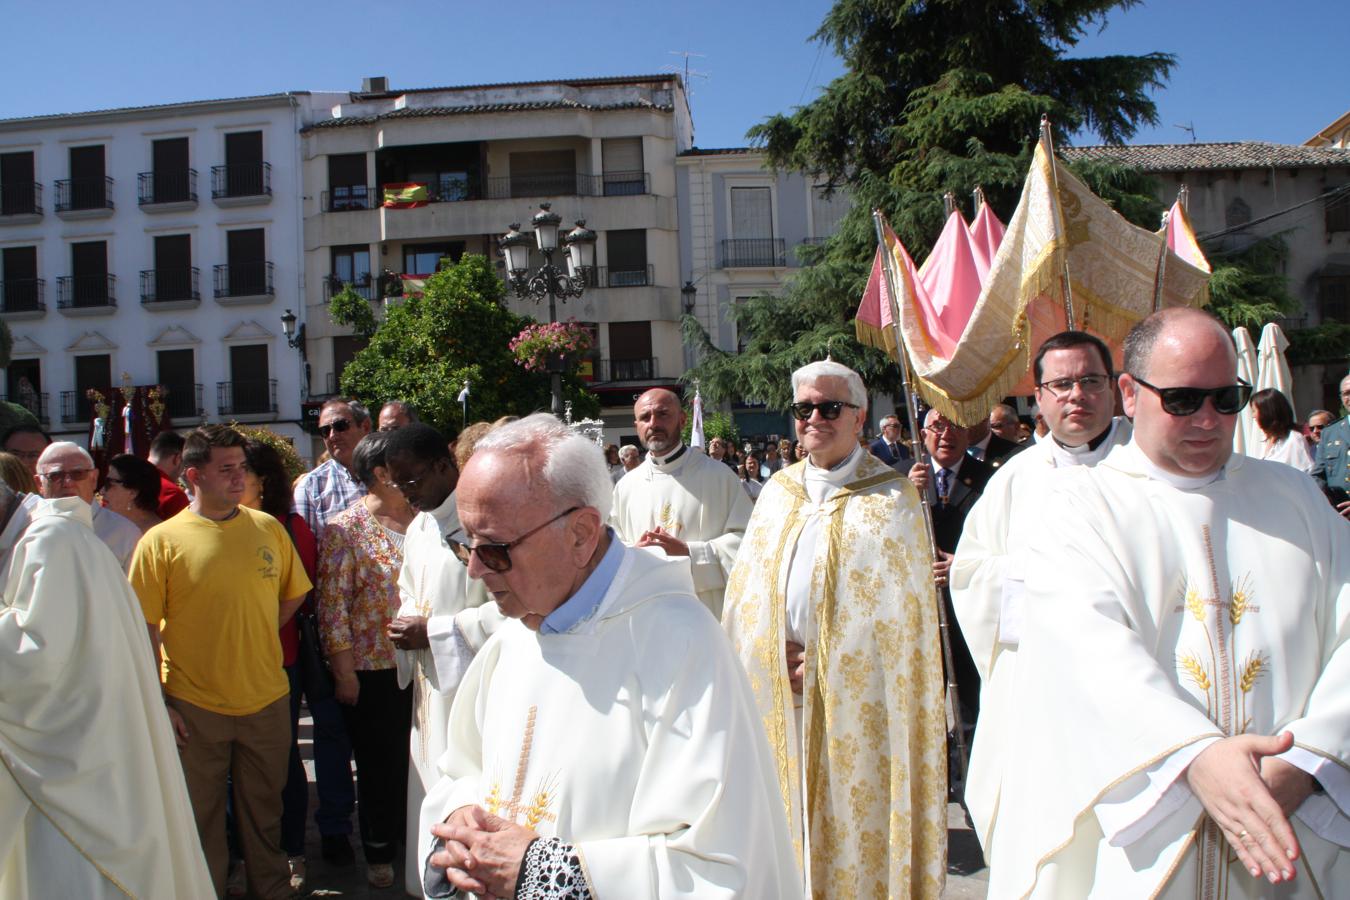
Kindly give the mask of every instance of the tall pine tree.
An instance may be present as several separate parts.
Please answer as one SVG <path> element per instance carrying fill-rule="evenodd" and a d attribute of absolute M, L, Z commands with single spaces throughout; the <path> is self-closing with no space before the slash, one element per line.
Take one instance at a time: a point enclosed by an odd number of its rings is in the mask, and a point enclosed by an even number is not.
<path fill-rule="evenodd" d="M 781 409 L 790 401 L 790 370 L 827 354 L 859 370 L 872 387 L 898 394 L 898 380 L 884 356 L 855 342 L 852 321 L 876 245 L 870 209 L 880 206 L 918 262 L 933 244 L 944 222 L 943 194 L 966 198 L 979 186 L 1005 222 L 1012 213 L 1034 149 L 1041 115 L 1049 116 L 1057 143 L 1076 133 L 1108 142 L 1123 142 L 1143 124 L 1156 124 L 1156 109 L 1147 92 L 1163 83 L 1175 60 L 1169 53 L 1088 58 L 1069 55 L 1088 29 L 1104 27 L 1109 12 L 1134 6 L 1134 0 L 838 0 L 813 38 L 832 48 L 848 67 L 815 101 L 788 114 L 776 115 L 749 131 L 750 140 L 764 148 L 773 167 L 806 172 L 850 192 L 854 205 L 836 235 L 819 248 L 783 296 L 754 298 L 731 312 L 748 345 L 742 354 L 720 351 L 694 319 L 685 319 L 685 338 L 700 348 L 701 362 L 690 374 L 711 401 L 750 399 Z M 1133 221 L 1156 227 L 1161 209 L 1137 175 L 1099 164 L 1078 173 Z"/>

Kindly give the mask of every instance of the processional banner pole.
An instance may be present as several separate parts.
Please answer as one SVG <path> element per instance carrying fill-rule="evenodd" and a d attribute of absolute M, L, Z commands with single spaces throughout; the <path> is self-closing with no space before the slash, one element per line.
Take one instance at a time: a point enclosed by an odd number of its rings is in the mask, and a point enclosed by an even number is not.
<path fill-rule="evenodd" d="M 888 227 L 881 209 L 873 209 L 873 216 L 878 242 L 883 258 L 883 276 L 885 280 L 896 341 L 896 356 L 900 372 L 910 433 L 911 456 L 916 460 L 922 459 L 917 416 L 918 395 L 912 386 L 903 333 L 901 328 L 895 277 L 893 271 L 893 256 L 885 238 Z M 968 754 L 965 741 L 964 722 L 961 714 L 950 632 L 950 623 L 942 593 L 939 589 L 936 593 L 940 633 L 946 677 L 947 718 L 955 735 L 959 771 L 953 781 L 964 787 L 968 766 Z M 936 562 L 939 553 L 936 543 L 931 509 L 926 491 L 921 491 L 920 498 L 926 535 L 932 561 Z"/>
<path fill-rule="evenodd" d="M 1068 249 L 1062 211 L 1057 171 L 1057 163 L 1048 115 L 1043 114 L 1040 123 L 1040 140 L 1046 152 L 1050 168 L 1052 186 L 1054 191 L 1053 206 L 1055 212 L 1054 221 L 1056 240 L 1062 247 L 1062 286 L 1067 330 L 1077 329 L 1073 300 L 1068 257 Z"/>

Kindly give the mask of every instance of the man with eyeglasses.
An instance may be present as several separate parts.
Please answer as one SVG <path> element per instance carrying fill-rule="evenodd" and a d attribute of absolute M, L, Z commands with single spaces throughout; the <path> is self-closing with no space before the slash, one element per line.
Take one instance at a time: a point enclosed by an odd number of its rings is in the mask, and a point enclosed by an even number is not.
<path fill-rule="evenodd" d="M 728 586 L 724 625 L 745 669 L 777 763 L 778 791 L 804 865 L 799 875 L 807 896 L 938 897 L 943 882 L 946 841 L 946 762 L 942 655 L 929 549 L 917 490 L 902 475 L 859 444 L 868 398 L 860 375 L 839 363 L 823 360 L 796 370 L 792 377 L 794 403 L 789 408 L 807 458 L 784 469 L 763 486 Z"/>
<path fill-rule="evenodd" d="M 895 467 L 903 466 L 907 472 L 912 457 L 909 449 L 903 440 L 900 422 L 895 414 L 884 416 L 879 424 L 882 435 L 871 443 L 869 450 L 875 456 L 886 464 Z"/>
<path fill-rule="evenodd" d="M 141 536 L 141 530 L 125 517 L 95 502 L 97 472 L 93 459 L 87 451 L 73 442 L 61 441 L 50 444 L 40 455 L 37 462 L 37 475 L 42 496 L 48 499 L 67 497 L 77 497 L 90 505 L 94 532 L 113 554 L 124 572 L 128 570 L 134 550 Z"/>
<path fill-rule="evenodd" d="M 410 748 L 413 765 L 409 778 L 405 879 L 409 892 L 420 895 L 421 873 L 425 857 L 415 855 L 419 841 L 427 838 L 417 830 L 418 812 L 428 789 L 440 778 L 436 763 L 446 749 L 446 725 L 456 689 L 476 650 L 501 620 L 480 584 L 471 587 L 463 567 L 454 557 L 445 539 L 461 532 L 455 490 L 460 475 L 443 434 L 424 423 L 411 423 L 392 431 L 385 453 L 389 478 L 418 513 L 406 531 L 399 581 L 401 604 L 398 616 L 388 624 L 387 632 L 396 649 L 399 687 L 413 687 L 413 719 Z"/>
<path fill-rule="evenodd" d="M 965 521 L 950 572 L 952 605 L 978 677 L 981 719 L 972 748 L 964 800 L 985 846 L 997 808 L 1006 733 L 1018 727 L 1018 698 L 1013 692 L 1027 544 L 1035 532 L 1035 521 L 1055 482 L 1056 474 L 1067 467 L 1096 465 L 1114 448 L 1128 442 L 1132 429 L 1128 419 L 1113 417 L 1114 390 L 1110 349 L 1099 338 L 1081 331 L 1064 331 L 1047 339 L 1032 358 L 1037 404 L 1049 430 L 1047 437 L 1010 458 L 990 479 Z"/>
<path fill-rule="evenodd" d="M 1134 423 L 1133 438 L 1096 466 L 1065 469 L 1035 522 L 1027 556 L 1023 627 L 1017 657 L 1018 726 L 1001 747 L 1007 758 L 989 852 L 991 896 L 1247 897 L 1331 895 L 1350 882 L 1350 709 L 1346 683 L 1350 668 L 1350 535 L 1309 479 L 1289 466 L 1232 453 L 1232 435 L 1252 389 L 1237 378 L 1235 350 L 1226 328 L 1204 311 L 1175 307 L 1154 314 L 1132 329 L 1124 342 L 1123 407 Z"/>
<path fill-rule="evenodd" d="M 479 653 L 458 692 L 450 717 L 441 778 L 423 804 L 425 895 L 539 898 L 690 897 L 800 898 L 802 893 L 770 755 L 746 680 L 725 634 L 696 598 L 687 564 L 625 546 L 606 524 L 613 487 L 597 446 L 542 412 L 501 427 L 478 442 L 457 490 L 462 532 L 451 539 L 469 577 L 482 582 L 507 620 Z"/>
<path fill-rule="evenodd" d="M 1322 428 L 1320 438 L 1317 444 L 1312 475 L 1322 487 L 1341 515 L 1350 520 L 1350 415 Z M 1342 406 L 1350 411 L 1350 374 L 1346 374 L 1339 384 L 1339 394 Z"/>
<path fill-rule="evenodd" d="M 365 496 L 366 490 L 351 472 L 351 458 L 356 445 L 371 429 L 370 413 L 362 404 L 349 398 L 331 398 L 320 409 L 318 431 L 331 458 L 305 475 L 296 483 L 293 494 L 293 510 L 303 516 L 318 542 L 330 520 Z M 351 773 L 351 749 L 340 705 L 330 696 L 315 699 L 309 696 L 314 686 L 306 685 L 306 694 L 314 725 L 315 776 L 319 803 L 315 816 L 320 832 L 323 859 L 334 865 L 349 865 L 356 859 L 349 838 L 352 830 L 351 816 L 355 806 L 355 793 Z"/>
<path fill-rule="evenodd" d="M 648 457 L 616 484 L 611 523 L 624 543 L 670 557 L 682 557 L 688 561 L 699 596 L 715 617 L 720 619 L 727 576 L 732 567 L 753 505 L 732 470 L 701 453 L 689 451 L 681 436 L 686 417 L 674 392 L 656 387 L 639 396 L 634 408 L 635 426 Z"/>

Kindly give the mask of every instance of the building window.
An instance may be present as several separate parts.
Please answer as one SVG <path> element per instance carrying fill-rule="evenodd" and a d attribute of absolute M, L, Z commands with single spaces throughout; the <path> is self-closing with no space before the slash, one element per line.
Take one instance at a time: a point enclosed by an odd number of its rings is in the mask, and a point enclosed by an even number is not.
<path fill-rule="evenodd" d="M 1236 197 L 1229 204 L 1225 213 L 1226 227 L 1233 228 L 1245 225 L 1251 221 L 1252 213 L 1250 206 L 1240 197 Z"/>
<path fill-rule="evenodd" d="M 608 323 L 609 342 L 608 380 L 617 381 L 646 380 L 656 377 L 654 359 L 652 355 L 651 322 L 646 321 Z"/>
<path fill-rule="evenodd" d="M 98 354 L 74 357 L 75 375 L 75 421 L 89 421 L 92 417 L 92 402 L 87 395 L 90 390 L 97 390 L 104 394 L 105 400 L 111 403 L 112 368 L 110 355 L 106 354 Z"/>
<path fill-rule="evenodd" d="M 509 153 L 511 197 L 560 196 L 576 195 L 578 191 L 575 151 L 569 149 Z"/>
<path fill-rule="evenodd" d="M 739 239 L 764 239 L 773 237 L 771 188 L 767 187 L 736 187 L 731 189 L 731 232 L 733 237 Z"/>
<path fill-rule="evenodd" d="M 435 244 L 425 244 L 405 245 L 403 249 L 404 274 L 417 275 L 430 275 L 440 270 L 442 259 L 448 258 L 453 263 L 457 263 L 464 253 L 465 243 L 461 241 Z"/>
<path fill-rule="evenodd" d="M 1350 276 L 1327 276 L 1319 279 L 1319 306 L 1321 323 L 1341 323 L 1350 322 Z"/>
<path fill-rule="evenodd" d="M 37 254 L 36 246 L 5 247 L 0 254 L 0 312 L 35 312 L 43 309 L 43 300 L 38 277 Z"/>
<path fill-rule="evenodd" d="M 270 194 L 270 184 L 264 160 L 262 131 L 252 131 L 225 134 L 225 158 L 224 175 L 223 192 L 218 192 L 216 196 L 233 197 L 245 197 Z"/>
<path fill-rule="evenodd" d="M 851 207 L 850 199 L 842 188 L 837 188 L 831 191 L 826 186 L 818 185 L 812 187 L 811 192 L 813 238 L 821 239 L 830 237 L 838 231 L 839 223 Z"/>
<path fill-rule="evenodd" d="M 154 240 L 154 255 L 155 263 L 153 293 L 149 296 L 157 302 L 198 299 L 198 289 L 196 282 L 196 273 L 192 266 L 191 247 L 191 236 L 187 234 L 156 236 Z"/>
<path fill-rule="evenodd" d="M 39 211 L 37 200 L 37 189 L 34 164 L 34 153 L 30 151 L 0 153 L 0 215 L 18 215 L 33 214 Z"/>
<path fill-rule="evenodd" d="M 195 200 L 195 186 L 192 182 L 189 160 L 189 139 L 185 137 L 156 140 L 152 142 L 152 168 L 153 172 L 152 203 L 165 203 Z"/>
<path fill-rule="evenodd" d="M 602 139 L 603 192 L 605 196 L 639 195 L 645 193 L 645 178 L 642 141 L 641 137 Z"/>
<path fill-rule="evenodd" d="M 338 293 L 348 284 L 362 297 L 369 300 L 375 297 L 371 275 L 369 247 L 365 245 L 355 245 L 331 248 L 331 268 L 329 280 L 329 296 Z"/>
<path fill-rule="evenodd" d="M 356 210 L 372 208 L 372 200 L 366 183 L 367 173 L 367 162 L 365 153 L 329 155 L 328 159 L 329 198 L 326 209 L 332 211 Z"/>
<path fill-rule="evenodd" d="M 354 336 L 337 336 L 333 338 L 333 372 L 328 376 L 331 380 L 328 386 L 328 393 L 332 394 L 341 393 L 341 379 L 346 367 L 355 357 L 359 352 L 367 347 L 369 343 L 369 338 Z"/>
<path fill-rule="evenodd" d="M 275 412 L 273 384 L 269 378 L 268 349 L 267 345 L 238 345 L 230 347 L 230 363 L 231 373 L 229 407 L 222 413 L 247 414 Z"/>
<path fill-rule="evenodd" d="M 72 274 L 67 305 L 74 307 L 90 307 L 107 306 L 110 300 L 109 277 L 107 262 L 107 244 L 103 241 L 71 243 Z"/>
<path fill-rule="evenodd" d="M 11 360 L 6 369 L 6 379 L 7 399 L 11 402 L 24 406 L 42 422 L 47 422 L 48 415 L 42 395 L 41 366 L 39 359 L 17 359 Z"/>
<path fill-rule="evenodd" d="M 270 293 L 269 267 L 266 259 L 265 238 L 265 228 L 232 230 L 226 233 L 227 259 L 224 282 L 225 293 L 218 296 L 239 297 L 261 296 Z"/>
<path fill-rule="evenodd" d="M 1350 184 L 1341 187 L 1341 193 L 1335 197 L 1325 201 L 1325 229 L 1329 233 L 1350 231 Z"/>
<path fill-rule="evenodd" d="M 643 286 L 649 284 L 647 254 L 646 231 L 641 229 L 608 231 L 605 236 L 608 266 L 606 274 L 606 285 L 610 287 Z"/>
<path fill-rule="evenodd" d="M 168 390 L 166 405 L 171 418 L 195 418 L 201 414 L 199 390 L 195 380 L 195 351 L 189 348 L 157 351 L 158 382 Z"/>
<path fill-rule="evenodd" d="M 66 208 L 73 210 L 105 208 L 108 204 L 104 147 L 100 145 L 81 147 L 73 147 L 69 149 L 70 180 Z"/>

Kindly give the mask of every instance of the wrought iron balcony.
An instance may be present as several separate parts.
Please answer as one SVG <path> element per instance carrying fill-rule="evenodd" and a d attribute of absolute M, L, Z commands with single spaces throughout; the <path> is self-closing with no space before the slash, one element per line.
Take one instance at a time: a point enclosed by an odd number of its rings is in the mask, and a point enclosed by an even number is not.
<path fill-rule="evenodd" d="M 275 379 L 237 379 L 217 383 L 218 413 L 223 416 L 230 415 L 276 414 L 277 410 Z"/>
<path fill-rule="evenodd" d="M 176 203 L 194 202 L 198 201 L 197 186 L 197 170 L 189 168 L 185 170 L 146 172 L 138 174 L 138 205 L 143 206 Z"/>
<path fill-rule="evenodd" d="M 212 180 L 212 197 L 216 200 L 223 199 L 268 196 L 272 194 L 270 179 L 271 165 L 265 162 L 213 166 L 211 170 Z"/>
<path fill-rule="evenodd" d="M 374 209 L 381 205 L 383 199 L 374 185 L 351 185 L 340 186 L 321 192 L 321 212 L 335 212 Z"/>
<path fill-rule="evenodd" d="M 214 267 L 214 296 L 219 299 L 258 296 L 273 296 L 273 264 L 266 261 L 229 264 L 219 264 Z"/>
<path fill-rule="evenodd" d="M 645 266 L 619 266 L 597 267 L 590 270 L 587 281 L 587 288 L 613 288 L 650 286 L 654 284 L 654 266 L 649 264 Z"/>
<path fill-rule="evenodd" d="M 60 393 L 61 422 L 68 423 L 89 422 L 92 418 L 93 406 L 85 391 L 79 390 L 65 391 Z"/>
<path fill-rule="evenodd" d="M 77 309 L 116 308 L 115 289 L 116 276 L 110 275 L 66 276 L 58 276 L 58 309 Z"/>
<path fill-rule="evenodd" d="M 639 358 L 637 359 L 600 359 L 599 374 L 599 381 L 637 381 L 650 380 L 658 377 L 657 358 Z"/>
<path fill-rule="evenodd" d="M 49 393 L 30 393 L 11 397 L 0 395 L 0 402 L 11 402 L 23 407 L 29 411 L 43 424 L 49 423 Z"/>
<path fill-rule="evenodd" d="M 42 184 L 34 182 L 11 182 L 0 185 L 0 217 L 42 215 Z"/>
<path fill-rule="evenodd" d="M 335 274 L 327 276 L 324 280 L 325 290 L 325 299 L 329 299 L 341 292 L 348 283 L 357 294 L 367 300 L 376 300 L 380 299 L 375 280 L 369 272 L 353 280 L 345 280 Z"/>
<path fill-rule="evenodd" d="M 785 240 L 780 238 L 756 238 L 754 239 L 723 239 L 721 243 L 722 267 L 786 267 Z"/>
<path fill-rule="evenodd" d="M 55 182 L 56 188 L 55 209 L 57 213 L 90 210 L 114 209 L 113 194 L 114 178 L 102 177 L 59 180 Z"/>
<path fill-rule="evenodd" d="M 8 279 L 0 283 L 0 313 L 45 313 L 45 283 L 43 279 L 34 278 L 32 279 Z"/>
<path fill-rule="evenodd" d="M 164 403 L 171 419 L 190 419 L 201 418 L 206 414 L 202 402 L 203 386 L 199 384 L 166 385 L 167 396 Z"/>
<path fill-rule="evenodd" d="M 145 270 L 140 271 L 140 295 L 142 304 L 149 305 L 159 303 L 200 300 L 199 281 L 199 270 L 195 267 L 176 267 Z"/>

